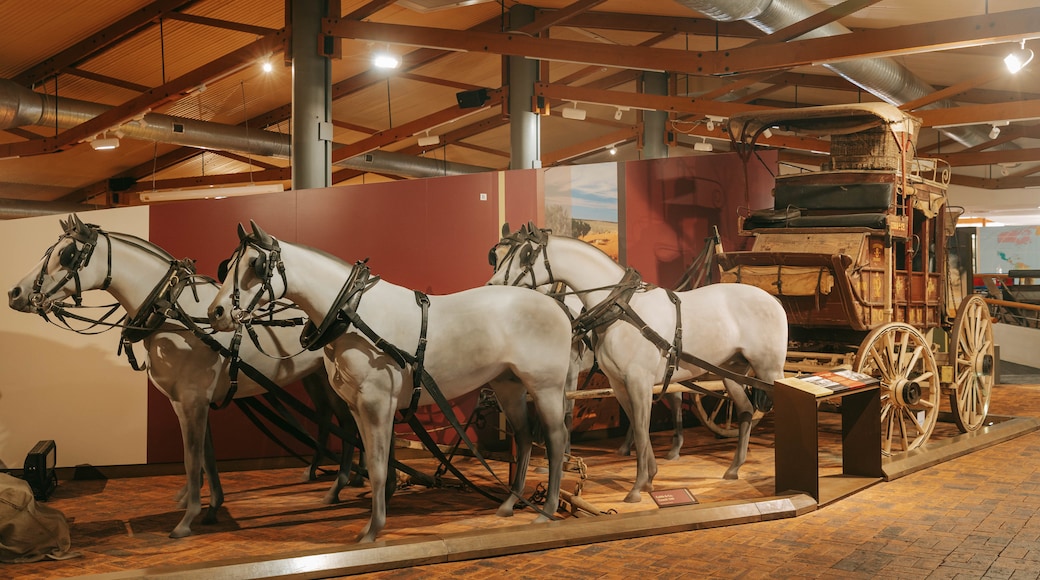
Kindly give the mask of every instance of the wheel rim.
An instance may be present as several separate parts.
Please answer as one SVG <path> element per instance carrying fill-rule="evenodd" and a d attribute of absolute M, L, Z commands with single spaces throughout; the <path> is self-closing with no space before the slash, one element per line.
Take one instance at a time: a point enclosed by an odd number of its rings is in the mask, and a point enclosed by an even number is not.
<path fill-rule="evenodd" d="M 887 455 L 912 450 L 924 444 L 933 430 L 938 414 L 940 387 L 937 365 L 927 340 L 922 333 L 912 326 L 902 323 L 892 323 L 878 328 L 871 332 L 863 342 L 856 356 L 856 371 L 876 377 L 881 381 L 881 412 L 882 454 Z"/>
<path fill-rule="evenodd" d="M 739 436 L 739 422 L 734 403 L 727 397 L 719 397 L 694 394 L 692 409 L 699 422 L 719 437 L 731 438 Z M 752 427 L 754 427 L 765 414 L 756 408 L 752 416 Z"/>
<path fill-rule="evenodd" d="M 952 333 L 955 390 L 949 395 L 955 421 L 962 432 L 975 431 L 982 426 L 988 413 L 994 377 L 994 361 L 995 353 L 992 324 L 988 306 L 980 296 L 972 295 L 964 299 L 959 307 Z"/>

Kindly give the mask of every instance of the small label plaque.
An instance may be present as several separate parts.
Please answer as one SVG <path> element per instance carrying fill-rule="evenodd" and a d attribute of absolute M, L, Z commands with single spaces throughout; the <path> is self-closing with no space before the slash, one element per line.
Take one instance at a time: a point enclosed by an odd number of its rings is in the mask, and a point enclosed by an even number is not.
<path fill-rule="evenodd" d="M 699 503 L 692 493 L 687 489 L 657 490 L 649 493 L 659 508 L 695 504 Z"/>

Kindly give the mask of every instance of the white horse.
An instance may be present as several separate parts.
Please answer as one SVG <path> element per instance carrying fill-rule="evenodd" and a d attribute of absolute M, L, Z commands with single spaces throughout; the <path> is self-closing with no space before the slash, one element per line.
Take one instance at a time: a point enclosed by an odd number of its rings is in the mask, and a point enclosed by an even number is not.
<path fill-rule="evenodd" d="M 598 248 L 579 240 L 552 235 L 527 224 L 514 234 L 503 238 L 492 251 L 496 271 L 488 284 L 540 286 L 560 281 L 578 293 L 587 311 L 576 324 L 593 332 L 596 358 L 632 424 L 637 462 L 636 481 L 624 501 L 640 502 L 640 491 L 651 491 L 657 468 L 649 438 L 649 415 L 654 385 L 663 381 L 669 367 L 668 349 L 679 329 L 682 355 L 677 355 L 671 381 L 685 381 L 707 372 L 689 361 L 689 354 L 711 365 L 721 366 L 741 354 L 760 380 L 769 385 L 783 376 L 788 330 L 786 313 L 775 298 L 755 287 L 737 284 L 717 284 L 677 293 L 643 284 L 633 270 L 626 271 Z M 723 381 L 740 417 L 738 448 L 724 478 L 735 479 L 746 457 L 754 407 L 743 386 L 727 378 Z M 659 340 L 657 345 L 629 321 L 637 315 Z M 681 329 L 677 327 L 677 309 L 680 313 Z"/>
<path fill-rule="evenodd" d="M 516 469 L 510 495 L 497 510 L 499 516 L 510 516 L 524 488 L 531 447 L 526 397 L 529 393 L 546 433 L 549 462 L 549 486 L 543 514 L 535 521 L 544 521 L 558 508 L 564 442 L 567 435 L 563 410 L 565 385 L 572 375 L 570 319 L 553 299 L 526 289 L 480 287 L 453 294 L 428 297 L 428 313 L 424 314 L 420 294 L 368 275 L 368 267 L 361 263 L 350 265 L 323 252 L 277 240 L 252 223 L 252 235 L 239 228 L 241 245 L 232 258 L 234 275 L 229 275 L 209 309 L 211 323 L 216 329 L 231 330 L 239 320 L 249 320 L 252 306 L 282 296 L 300 305 L 314 324 L 315 348 L 323 344 L 331 384 L 349 405 L 361 430 L 372 493 L 372 514 L 359 536 L 359 541 L 372 541 L 385 525 L 388 460 L 391 453 L 395 411 L 411 407 L 413 376 L 424 344 L 424 369 L 436 382 L 445 399 L 452 399 L 490 383 L 502 408 L 513 429 L 517 452 Z M 416 404 L 433 403 L 427 384 Z M 240 309 L 238 297 L 249 305 Z M 417 353 L 402 363 L 401 356 Z"/>
<path fill-rule="evenodd" d="M 128 321 L 140 320 L 142 324 L 127 331 L 148 334 L 141 339 L 148 356 L 145 365 L 152 383 L 168 397 L 179 420 L 183 442 L 186 484 L 176 498 L 186 512 L 170 535 L 175 538 L 189 536 L 193 519 L 201 512 L 200 489 L 203 470 L 209 482 L 209 508 L 202 523 L 214 523 L 223 497 L 207 421 L 211 403 L 222 403 L 230 392 L 229 359 L 217 352 L 179 322 L 155 316 L 153 307 L 170 297 L 165 291 L 182 282 L 183 292 L 173 301 L 189 316 L 205 320 L 205 308 L 217 293 L 217 285 L 200 277 L 179 281 L 178 261 L 156 245 L 135 236 L 103 230 L 72 215 L 62 225 L 65 232 L 34 267 L 8 292 L 10 308 L 24 312 L 47 313 L 53 305 L 71 296 L 78 300 L 81 290 L 107 290 L 125 310 Z M 274 359 L 259 352 L 248 338 L 241 341 L 240 359 L 282 387 L 302 379 L 315 403 L 318 422 L 327 425 L 339 397 L 331 395 L 320 354 L 307 353 L 288 360 Z M 276 357 L 298 352 L 299 328 L 268 326 L 257 329 L 264 350 Z M 334 503 L 349 474 L 352 450 L 345 441 L 340 473 L 323 501 Z M 250 397 L 265 393 L 266 389 L 242 373 L 234 398 Z M 226 349 L 233 338 L 232 333 L 217 333 L 211 337 Z M 342 429 L 353 428 L 349 413 L 338 413 Z M 321 452 L 320 448 L 304 477 L 312 476 Z M 279 316 L 303 316 L 299 310 L 287 310 Z M 325 427 L 319 434 L 319 445 L 325 441 Z"/>

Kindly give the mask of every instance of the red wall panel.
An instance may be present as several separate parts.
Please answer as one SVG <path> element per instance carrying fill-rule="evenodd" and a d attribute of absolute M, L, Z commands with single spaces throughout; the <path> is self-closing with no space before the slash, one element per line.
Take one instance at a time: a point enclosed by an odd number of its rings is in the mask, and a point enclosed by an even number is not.
<path fill-rule="evenodd" d="M 718 226 L 726 250 L 742 249 L 745 240 L 737 235 L 737 215 L 743 208 L 759 209 L 772 206 L 773 176 L 762 164 L 756 161 L 748 164 L 749 188 L 744 188 L 744 165 L 736 154 L 714 154 L 626 163 L 625 169 L 623 226 L 626 236 L 627 264 L 640 272 L 646 281 L 666 287 L 674 286 L 704 247 L 704 241 L 711 233 L 711 226 Z M 764 163 L 776 170 L 776 151 L 761 152 Z"/>

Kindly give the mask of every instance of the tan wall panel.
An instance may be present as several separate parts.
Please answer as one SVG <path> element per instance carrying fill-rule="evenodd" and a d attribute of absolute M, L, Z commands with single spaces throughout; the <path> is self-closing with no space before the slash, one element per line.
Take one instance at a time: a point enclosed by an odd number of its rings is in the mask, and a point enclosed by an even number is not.
<path fill-rule="evenodd" d="M 92 336 L 84 336 L 48 324 L 38 316 L 16 312 L 5 306 L 0 309 L 0 462 L 10 468 L 20 468 L 27 453 L 38 440 L 56 440 L 58 466 L 138 464 L 146 462 L 147 380 L 144 372 L 134 372 L 123 357 L 117 357 L 118 330 Z M 37 264 L 47 248 L 57 240 L 62 231 L 58 222 L 63 216 L 47 216 L 0 221 L 0 281 L 5 293 Z M 84 222 L 99 224 L 103 229 L 148 237 L 148 207 L 139 207 L 79 213 Z M 91 292 L 86 304 L 109 304 L 115 301 L 108 292 Z"/>

